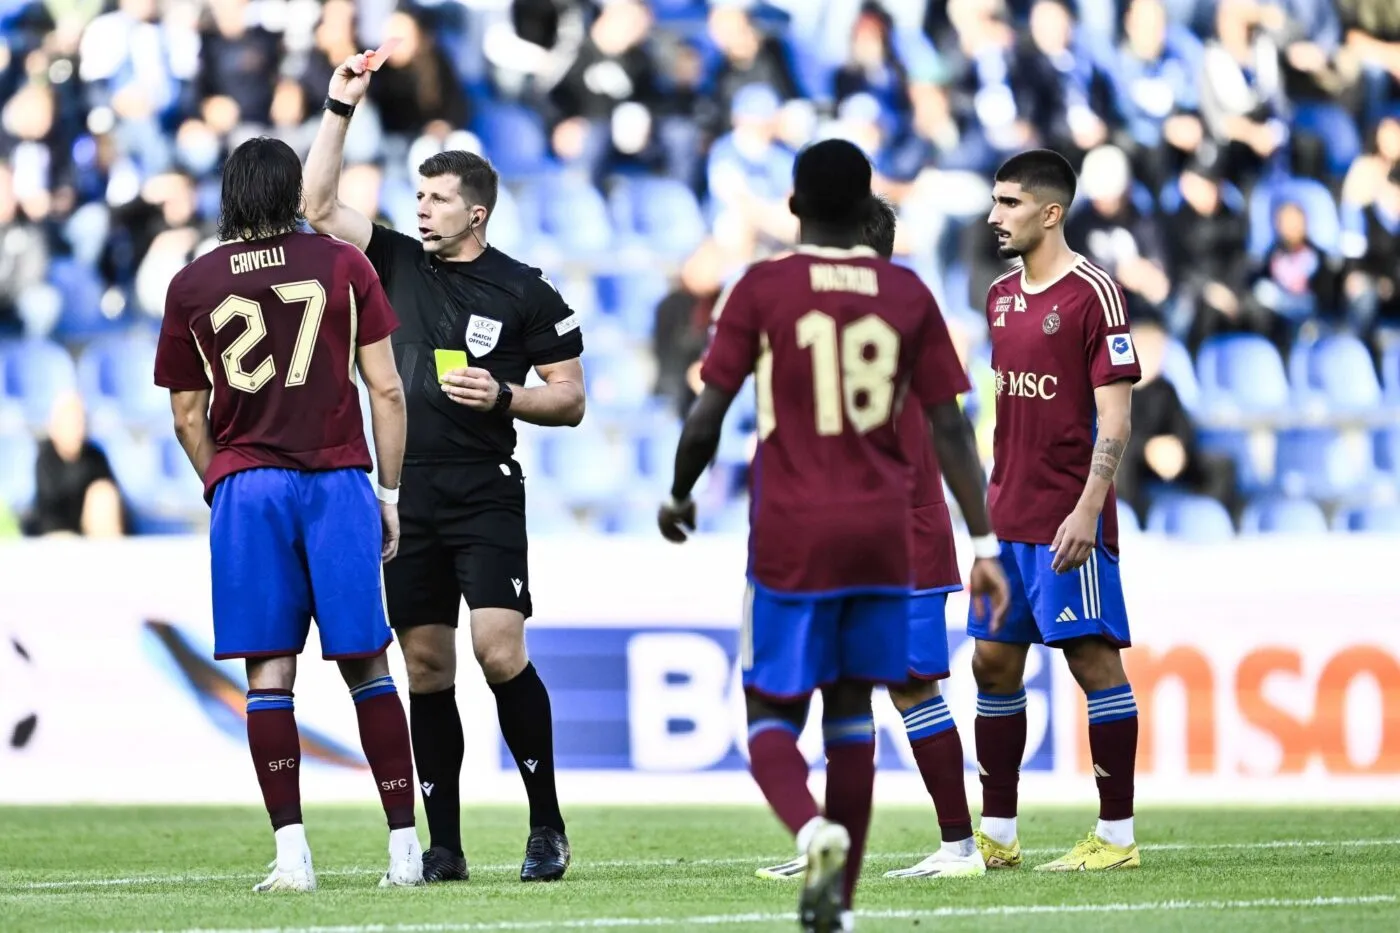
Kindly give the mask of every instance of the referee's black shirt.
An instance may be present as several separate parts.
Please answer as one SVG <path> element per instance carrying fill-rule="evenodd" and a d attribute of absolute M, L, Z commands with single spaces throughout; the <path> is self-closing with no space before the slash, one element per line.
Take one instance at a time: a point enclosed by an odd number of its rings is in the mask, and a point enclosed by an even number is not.
<path fill-rule="evenodd" d="M 517 442 L 513 419 L 503 414 L 476 411 L 449 400 L 438 384 L 434 349 L 466 350 L 471 366 L 486 368 L 497 381 L 523 385 L 529 369 L 582 356 L 583 344 L 578 318 L 539 269 L 526 265 L 489 246 L 474 262 L 445 262 L 427 255 L 418 240 L 375 224 L 366 254 L 381 280 L 401 325 L 392 337 L 395 355 L 406 396 L 408 421 L 405 463 L 467 463 L 512 457 Z"/>

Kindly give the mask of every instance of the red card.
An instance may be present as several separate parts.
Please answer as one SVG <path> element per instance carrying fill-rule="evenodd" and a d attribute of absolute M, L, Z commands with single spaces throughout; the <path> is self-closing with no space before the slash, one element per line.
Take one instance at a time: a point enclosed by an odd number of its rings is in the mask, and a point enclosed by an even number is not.
<path fill-rule="evenodd" d="M 366 67 L 372 71 L 377 71 L 402 42 L 401 37 L 390 37 L 384 44 L 366 56 Z"/>

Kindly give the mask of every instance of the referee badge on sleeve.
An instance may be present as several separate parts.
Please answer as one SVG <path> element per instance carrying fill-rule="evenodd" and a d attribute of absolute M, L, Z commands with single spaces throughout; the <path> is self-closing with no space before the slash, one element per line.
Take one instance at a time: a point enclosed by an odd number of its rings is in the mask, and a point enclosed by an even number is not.
<path fill-rule="evenodd" d="M 465 341 L 473 356 L 480 356 L 488 354 L 497 346 L 502 330 L 502 322 L 478 315 L 472 314 L 469 318 L 466 330 Z"/>

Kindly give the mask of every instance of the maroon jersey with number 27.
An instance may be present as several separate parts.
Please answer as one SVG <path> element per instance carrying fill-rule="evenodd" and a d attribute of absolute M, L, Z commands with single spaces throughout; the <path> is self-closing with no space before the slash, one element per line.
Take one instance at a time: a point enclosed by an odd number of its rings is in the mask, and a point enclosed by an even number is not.
<path fill-rule="evenodd" d="M 749 577 L 758 585 L 774 591 L 809 594 L 908 590 L 912 582 L 910 544 L 913 466 L 901 441 L 900 416 L 905 405 L 929 406 L 955 399 L 967 384 L 933 296 L 912 271 L 886 262 L 869 249 L 804 248 L 754 265 L 733 284 L 716 308 L 716 331 L 701 371 L 706 385 L 737 393 L 751 371 L 756 377 L 759 441 L 751 472 L 752 506 Z"/>
<path fill-rule="evenodd" d="M 1142 375 L 1129 330 L 1123 292 L 1108 273 L 1079 256 L 1071 267 L 1056 281 L 1033 289 L 1026 287 L 1020 269 L 1000 277 L 989 289 L 986 304 L 997 398 L 993 471 L 989 483 L 988 502 L 993 528 L 1000 540 L 1048 545 L 1077 503 L 1089 476 L 1096 434 L 1095 389 L 1124 379 L 1136 383 Z M 1111 488 L 1102 511 L 1102 543 L 1112 552 L 1117 552 L 1118 534 L 1115 496 Z"/>
<path fill-rule="evenodd" d="M 224 244 L 186 266 L 169 285 L 155 368 L 155 384 L 174 390 L 212 390 L 210 421 L 217 450 L 204 480 L 207 500 L 220 480 L 235 472 L 262 466 L 308 471 L 372 467 L 354 375 L 356 348 L 383 340 L 397 328 L 397 320 L 370 262 L 353 246 L 327 236 L 291 232 L 268 240 Z"/>

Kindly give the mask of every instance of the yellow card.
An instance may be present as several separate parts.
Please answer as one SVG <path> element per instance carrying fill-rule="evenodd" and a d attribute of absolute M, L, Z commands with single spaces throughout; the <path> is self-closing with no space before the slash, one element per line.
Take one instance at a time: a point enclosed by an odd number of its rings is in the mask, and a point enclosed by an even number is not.
<path fill-rule="evenodd" d="M 453 370 L 469 367 L 469 360 L 466 352 L 462 350 L 456 350 L 434 349 L 437 374 L 440 383 L 446 373 Z"/>

